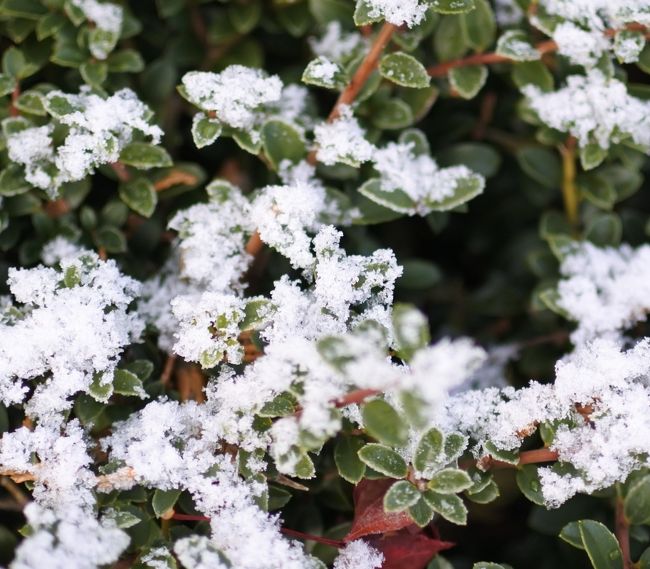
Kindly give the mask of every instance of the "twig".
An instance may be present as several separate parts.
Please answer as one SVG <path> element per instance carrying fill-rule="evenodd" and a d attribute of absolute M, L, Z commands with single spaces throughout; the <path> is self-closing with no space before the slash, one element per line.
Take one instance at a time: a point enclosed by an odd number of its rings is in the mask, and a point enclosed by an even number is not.
<path fill-rule="evenodd" d="M 0 479 L 0 485 L 10 494 L 21 509 L 25 507 L 29 502 L 29 498 L 21 489 L 10 477 L 6 476 L 2 476 Z"/>
<path fill-rule="evenodd" d="M 110 164 L 110 166 L 116 175 L 120 182 L 127 182 L 132 178 L 128 170 L 124 164 L 118 161 Z"/>
<path fill-rule="evenodd" d="M 434 77 L 443 77 L 452 69 L 462 67 L 476 65 L 503 63 L 511 63 L 515 61 L 508 57 L 492 52 L 488 53 L 482 53 L 476 54 L 463 58 L 442 63 L 432 66 L 427 69 L 429 76 Z M 556 51 L 558 48 L 557 44 L 552 40 L 547 40 L 536 45 L 535 47 L 539 53 L 543 55 L 549 53 Z"/>
<path fill-rule="evenodd" d="M 620 494 L 616 496 L 615 513 L 615 534 L 621 549 L 624 569 L 632 569 L 634 566 L 631 560 L 630 546 L 629 523 L 625 515 L 624 508 L 624 500 Z"/>
<path fill-rule="evenodd" d="M 19 116 L 20 112 L 18 108 L 17 108 L 15 104 L 17 101 L 21 93 L 20 83 L 17 80 L 15 86 L 11 94 L 11 100 L 9 110 L 9 115 L 13 117 Z"/>
<path fill-rule="evenodd" d="M 574 227 L 578 225 L 579 221 L 578 211 L 579 199 L 579 194 L 575 183 L 576 175 L 576 159 L 575 154 L 576 144 L 576 140 L 573 136 L 569 136 L 565 144 L 558 147 L 562 158 L 562 191 L 565 211 L 569 223 Z"/>
<path fill-rule="evenodd" d="M 176 354 L 170 353 L 167 357 L 165 363 L 162 373 L 160 377 L 161 384 L 166 388 L 169 384 L 173 373 L 175 363 L 177 358 Z"/>

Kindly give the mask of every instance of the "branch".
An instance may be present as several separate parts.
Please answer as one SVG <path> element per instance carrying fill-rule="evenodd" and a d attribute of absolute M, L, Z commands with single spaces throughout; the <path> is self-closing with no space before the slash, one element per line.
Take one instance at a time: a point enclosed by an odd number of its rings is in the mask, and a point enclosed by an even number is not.
<path fill-rule="evenodd" d="M 515 61 L 508 57 L 492 52 L 488 53 L 481 53 L 472 55 L 461 59 L 449 61 L 432 66 L 427 69 L 429 76 L 434 77 L 441 77 L 446 75 L 451 69 L 461 67 L 476 65 L 502 63 L 511 63 Z M 547 40 L 536 45 L 535 48 L 542 55 L 556 51 L 558 47 L 554 40 Z"/>
<path fill-rule="evenodd" d="M 131 175 L 124 164 L 118 161 L 110 164 L 110 166 L 116 175 L 120 182 L 127 182 L 131 179 Z"/>
<path fill-rule="evenodd" d="M 570 224 L 575 227 L 579 222 L 578 208 L 579 204 L 579 193 L 575 183 L 576 175 L 576 140 L 574 136 L 569 136 L 565 144 L 558 147 L 562 158 L 562 190 L 565 213 Z"/>
<path fill-rule="evenodd" d="M 624 569 L 632 569 L 634 566 L 631 560 L 629 528 L 629 522 L 626 517 L 624 511 L 624 502 L 622 497 L 619 494 L 616 499 L 615 510 L 615 534 L 621 549 Z"/>

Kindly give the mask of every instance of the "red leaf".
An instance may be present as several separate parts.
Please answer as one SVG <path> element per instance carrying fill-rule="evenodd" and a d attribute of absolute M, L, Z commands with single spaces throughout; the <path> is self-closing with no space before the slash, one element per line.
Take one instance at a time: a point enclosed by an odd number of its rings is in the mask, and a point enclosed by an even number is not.
<path fill-rule="evenodd" d="M 385 533 L 399 530 L 412 525 L 413 521 L 406 512 L 394 513 L 385 513 L 383 506 L 383 498 L 388 488 L 395 482 L 391 479 L 371 480 L 364 479 L 355 487 L 354 492 L 355 515 L 350 532 L 345 536 L 344 541 L 349 542 L 370 534 Z"/>
<path fill-rule="evenodd" d="M 374 537 L 367 540 L 369 544 L 383 553 L 384 557 L 383 569 L 423 569 L 438 552 L 454 547 L 454 543 L 433 539 L 422 533 L 412 534 L 406 530 L 393 535 L 380 537 Z"/>

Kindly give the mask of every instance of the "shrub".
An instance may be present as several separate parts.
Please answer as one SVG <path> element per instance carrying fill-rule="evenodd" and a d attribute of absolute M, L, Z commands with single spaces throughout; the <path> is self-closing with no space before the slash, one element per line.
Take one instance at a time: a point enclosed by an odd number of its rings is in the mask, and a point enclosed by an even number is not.
<path fill-rule="evenodd" d="M 640 190 L 650 146 L 650 101 L 645 73 L 650 73 L 649 0 L 195 0 L 1 0 L 2 54 L 0 167 L 0 472 L 3 486 L 0 561 L 15 569 L 69 568 L 420 569 L 590 566 L 599 569 L 648 569 L 650 512 L 650 347 L 646 319 L 650 306 L 649 203 Z"/>

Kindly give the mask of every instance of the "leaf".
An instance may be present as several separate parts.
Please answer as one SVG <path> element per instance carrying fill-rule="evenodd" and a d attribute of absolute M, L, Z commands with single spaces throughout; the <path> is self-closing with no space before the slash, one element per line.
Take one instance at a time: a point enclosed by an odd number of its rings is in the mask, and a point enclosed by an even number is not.
<path fill-rule="evenodd" d="M 467 510 L 461 498 L 454 494 L 441 494 L 430 490 L 424 492 L 423 497 L 431 508 L 447 520 L 458 525 L 466 525 L 467 521 Z"/>
<path fill-rule="evenodd" d="M 511 59 L 515 61 L 532 61 L 539 60 L 541 56 L 540 52 L 529 42 L 526 33 L 520 30 L 508 30 L 498 39 L 496 50 L 497 54 Z"/>
<path fill-rule="evenodd" d="M 597 207 L 607 210 L 611 210 L 616 202 L 617 198 L 616 190 L 613 185 L 607 178 L 596 173 L 580 175 L 576 181 L 576 185 L 584 197 Z"/>
<path fill-rule="evenodd" d="M 273 400 L 267 402 L 260 410 L 257 414 L 262 417 L 272 417 L 270 418 L 290 416 L 294 414 L 296 410 L 295 408 L 296 404 L 295 398 L 288 392 L 279 393 Z"/>
<path fill-rule="evenodd" d="M 587 225 L 585 232 L 585 238 L 600 247 L 612 246 L 616 246 L 620 243 L 622 235 L 622 223 L 620 217 L 614 213 L 601 213 L 593 218 Z"/>
<path fill-rule="evenodd" d="M 441 281 L 442 277 L 440 269 L 433 262 L 420 259 L 406 259 L 401 261 L 403 272 L 402 276 L 398 282 L 398 287 L 402 289 L 426 291 L 430 289 Z"/>
<path fill-rule="evenodd" d="M 394 305 L 392 315 L 393 331 L 398 345 L 397 350 L 401 358 L 408 361 L 414 355 L 416 351 L 428 345 L 430 341 L 430 336 L 428 320 L 421 312 L 411 305 L 399 303 Z"/>
<path fill-rule="evenodd" d="M 646 44 L 646 39 L 644 34 L 639 31 L 622 29 L 617 31 L 614 40 L 614 52 L 620 63 L 633 63 L 637 61 Z"/>
<path fill-rule="evenodd" d="M 356 0 L 354 15 L 353 17 L 355 25 L 359 27 L 375 23 L 381 21 L 381 16 L 371 16 L 372 13 L 376 13 L 376 11 L 373 12 L 373 7 L 365 0 Z"/>
<path fill-rule="evenodd" d="M 473 49 L 479 52 L 484 51 L 494 43 L 496 34 L 496 20 L 491 6 L 488 0 L 474 0 L 475 4 L 475 9 L 465 13 L 460 16 L 462 29 L 469 44 Z"/>
<path fill-rule="evenodd" d="M 384 508 L 386 512 L 399 512 L 405 510 L 414 505 L 419 501 L 421 495 L 418 489 L 411 483 L 405 480 L 401 480 L 396 482 L 389 488 L 384 497 Z"/>
<path fill-rule="evenodd" d="M 624 509 L 625 515 L 631 524 L 646 524 L 650 523 L 650 474 L 643 477 L 632 485 L 628 491 L 624 503 Z"/>
<path fill-rule="evenodd" d="M 418 501 L 408 509 L 409 514 L 415 523 L 422 528 L 428 525 L 434 517 L 434 511 L 424 498 L 420 495 Z"/>
<path fill-rule="evenodd" d="M 374 202 L 391 210 L 401 213 L 409 213 L 414 211 L 416 204 L 407 194 L 400 190 L 384 191 L 381 186 L 381 181 L 377 178 L 370 178 L 357 190 L 363 195 Z"/>
<path fill-rule="evenodd" d="M 330 89 L 342 89 L 348 83 L 348 77 L 346 72 L 338 63 L 331 61 L 321 56 L 311 61 L 310 61 L 304 71 L 301 79 L 304 83 Z"/>
<path fill-rule="evenodd" d="M 534 465 L 524 465 L 517 471 L 516 480 L 518 486 L 526 498 L 538 505 L 544 505 L 544 500 L 541 488 L 541 484 L 538 472 L 538 467 Z"/>
<path fill-rule="evenodd" d="M 141 177 L 137 177 L 119 185 L 118 192 L 121 200 L 136 212 L 145 217 L 150 217 L 155 210 L 158 198 L 157 193 L 152 183 L 147 178 Z"/>
<path fill-rule="evenodd" d="M 271 119 L 264 124 L 261 131 L 261 136 L 262 144 L 265 153 L 273 165 L 276 170 L 284 159 L 294 163 L 301 161 L 306 155 L 306 147 L 301 135 L 297 129 L 289 123 L 278 119 Z"/>
<path fill-rule="evenodd" d="M 535 85 L 543 91 L 548 92 L 553 90 L 554 82 L 553 76 L 546 66 L 542 61 L 532 61 L 528 62 L 522 62 L 514 64 L 512 74 L 513 83 L 520 89 L 529 84 Z"/>
<path fill-rule="evenodd" d="M 366 432 L 379 441 L 388 445 L 395 446 L 404 446 L 408 441 L 408 427 L 392 406 L 382 399 L 374 399 L 364 405 L 362 411 L 363 424 Z"/>
<path fill-rule="evenodd" d="M 584 547 L 578 524 L 578 522 L 570 522 L 563 527 L 559 535 L 560 539 L 568 543 L 574 547 L 584 550 Z"/>
<path fill-rule="evenodd" d="M 101 86 L 107 78 L 108 70 L 106 63 L 98 61 L 93 62 L 86 62 L 80 66 L 79 70 L 85 82 L 90 85 L 97 88 L 101 87 Z"/>
<path fill-rule="evenodd" d="M 14 196 L 26 193 L 31 189 L 31 185 L 25 180 L 23 167 L 22 167 L 15 163 L 11 163 L 0 172 L 0 196 Z"/>
<path fill-rule="evenodd" d="M 0 73 L 0 96 L 4 96 L 9 94 L 13 92 L 15 88 L 16 84 L 16 80 L 12 77 L 4 73 Z"/>
<path fill-rule="evenodd" d="M 559 188 L 561 184 L 562 168 L 560 160 L 556 153 L 546 148 L 534 146 L 526 146 L 517 151 L 516 156 L 518 162 L 522 170 L 531 178 L 540 184 L 551 189 Z"/>
<path fill-rule="evenodd" d="M 638 568 L 641 569 L 650 569 L 650 548 L 647 548 L 641 556 L 638 562 Z"/>
<path fill-rule="evenodd" d="M 88 390 L 91 396 L 98 402 L 105 403 L 111 396 L 113 392 L 113 384 L 110 382 L 103 382 L 104 375 L 100 373 L 94 374 L 94 376 Z"/>
<path fill-rule="evenodd" d="M 490 562 L 478 562 L 473 565 L 472 569 L 504 569 L 506 568 L 502 565 Z"/>
<path fill-rule="evenodd" d="M 608 150 L 601 148 L 597 143 L 591 143 L 580 147 L 580 151 L 579 152 L 581 165 L 585 171 L 593 169 L 600 165 L 606 158 L 608 154 Z"/>
<path fill-rule="evenodd" d="M 358 451 L 358 456 L 366 465 L 387 476 L 394 478 L 404 478 L 407 474 L 407 464 L 401 456 L 390 448 L 380 444 L 372 443 L 366 445 Z"/>
<path fill-rule="evenodd" d="M 123 233 L 115 227 L 109 226 L 105 226 L 98 229 L 95 236 L 95 240 L 98 246 L 104 248 L 109 253 L 122 253 L 126 251 L 127 247 L 126 239 Z"/>
<path fill-rule="evenodd" d="M 413 111 L 409 105 L 403 100 L 399 98 L 393 98 L 381 102 L 373 107 L 373 112 L 370 118 L 373 125 L 379 129 L 390 130 L 398 130 L 410 126 L 414 121 Z"/>
<path fill-rule="evenodd" d="M 195 144 L 197 148 L 202 148 L 215 142 L 223 130 L 222 125 L 218 120 L 210 118 L 203 113 L 197 113 L 193 118 L 191 133 Z"/>
<path fill-rule="evenodd" d="M 365 474 L 366 466 L 361 460 L 358 455 L 358 451 L 364 446 L 363 440 L 358 437 L 344 436 L 339 439 L 336 445 L 334 452 L 334 458 L 339 474 L 347 481 L 353 484 L 359 483 Z"/>
<path fill-rule="evenodd" d="M 432 428 L 423 434 L 416 448 L 413 463 L 416 469 L 421 472 L 441 462 L 444 456 L 444 436 L 442 432 L 436 428 Z"/>
<path fill-rule="evenodd" d="M 469 475 L 464 471 L 459 469 L 447 468 L 435 473 L 427 484 L 429 489 L 441 494 L 449 494 L 461 492 L 471 487 L 473 483 Z"/>
<path fill-rule="evenodd" d="M 589 557 L 594 569 L 623 569 L 623 562 L 621 550 L 616 537 L 601 523 L 591 520 L 582 520 L 577 522 L 583 545 Z"/>
<path fill-rule="evenodd" d="M 383 501 L 384 496 L 389 487 L 393 484 L 392 480 L 383 479 L 377 480 L 371 480 L 363 479 L 354 489 L 353 495 L 354 501 L 354 519 L 349 533 L 345 536 L 344 541 L 349 542 L 371 534 L 384 534 L 402 529 L 413 524 L 409 515 L 405 512 L 394 513 L 385 511 Z"/>
<path fill-rule="evenodd" d="M 428 87 L 430 83 L 430 78 L 423 64 L 411 55 L 401 52 L 395 52 L 383 56 L 379 64 L 379 73 L 385 78 L 398 85 L 413 88 L 423 88 Z"/>
<path fill-rule="evenodd" d="M 436 12 L 444 14 L 460 14 L 468 12 L 475 9 L 475 0 L 431 0 L 430 3 L 431 8 Z"/>
<path fill-rule="evenodd" d="M 487 144 L 470 142 L 451 145 L 435 155 L 436 160 L 440 166 L 444 167 L 462 164 L 486 178 L 494 176 L 499 170 L 501 163 L 501 158 L 498 152 L 491 146 Z"/>
<path fill-rule="evenodd" d="M 142 521 L 139 517 L 132 513 L 126 510 L 114 510 L 109 512 L 110 513 L 106 516 L 114 522 L 116 527 L 122 529 L 127 529 L 134 526 L 138 524 Z"/>
<path fill-rule="evenodd" d="M 463 99 L 471 99 L 477 95 L 486 82 L 488 75 L 488 68 L 484 65 L 469 65 L 471 66 L 455 67 L 449 71 L 449 80 L 452 87 Z"/>
<path fill-rule="evenodd" d="M 500 494 L 499 489 L 497 485 L 494 480 L 490 479 L 487 485 L 480 491 L 466 494 L 468 499 L 476 503 L 482 504 L 486 504 L 491 502 L 498 498 Z"/>
<path fill-rule="evenodd" d="M 430 537 L 422 532 L 416 533 L 410 533 L 405 529 L 398 532 L 378 537 L 367 538 L 368 543 L 383 554 L 384 560 L 381 566 L 382 569 L 422 569 L 441 551 L 451 548 L 455 544 Z M 437 556 L 434 561 L 441 558 Z"/>
<path fill-rule="evenodd" d="M 114 379 L 113 384 L 114 392 L 126 396 L 134 396 L 142 398 L 146 397 L 142 382 L 134 373 L 124 369 L 117 369 L 114 374 Z"/>
<path fill-rule="evenodd" d="M 152 507 L 157 518 L 161 517 L 169 511 L 173 509 L 181 493 L 181 490 L 174 489 L 170 490 L 165 490 L 155 489 L 152 500 Z"/>
<path fill-rule="evenodd" d="M 425 200 L 425 204 L 430 210 L 439 212 L 452 210 L 463 204 L 464 204 L 483 193 L 485 185 L 485 181 L 483 177 L 477 174 L 471 174 L 466 177 L 457 179 L 453 194 L 437 201 Z"/>
<path fill-rule="evenodd" d="M 145 65 L 143 58 L 138 52 L 132 49 L 123 49 L 113 53 L 105 60 L 108 67 L 108 71 L 112 73 L 138 73 L 144 71 Z"/>
<path fill-rule="evenodd" d="M 517 465 L 519 462 L 519 450 L 505 450 L 498 447 L 489 440 L 484 446 L 486 451 L 488 452 L 491 457 L 502 462 L 513 465 Z"/>
<path fill-rule="evenodd" d="M 164 148 L 152 144 L 140 142 L 133 142 L 123 148 L 120 154 L 119 161 L 124 164 L 132 166 L 138 169 L 148 169 L 153 168 L 168 167 L 173 165 L 171 158 Z"/>

